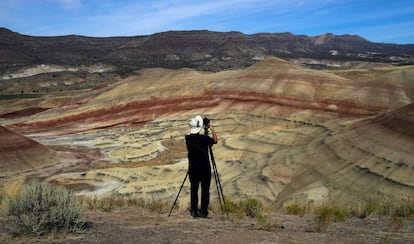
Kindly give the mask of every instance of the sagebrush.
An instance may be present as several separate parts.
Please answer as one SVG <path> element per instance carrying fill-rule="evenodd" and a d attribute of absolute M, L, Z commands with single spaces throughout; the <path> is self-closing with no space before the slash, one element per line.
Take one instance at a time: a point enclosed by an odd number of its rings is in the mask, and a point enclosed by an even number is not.
<path fill-rule="evenodd" d="M 11 233 L 16 235 L 20 234 L 31 235 L 42 235 L 52 232 L 63 231 L 76 233 L 85 231 L 87 227 L 87 223 L 83 219 L 83 213 L 82 208 L 73 194 L 65 189 L 58 186 L 46 183 L 40 183 L 37 181 L 32 181 L 22 190 L 20 194 L 14 197 L 8 196 L 6 202 L 6 211 L 5 215 L 6 223 L 5 228 Z"/>
<path fill-rule="evenodd" d="M 246 216 L 258 219 L 263 216 L 263 204 L 260 200 L 253 198 L 249 198 L 237 201 L 232 200 L 226 197 L 224 207 L 219 202 L 210 205 L 210 208 L 214 211 L 218 212 L 227 213 L 227 217 L 230 213 L 231 216 L 236 218 L 236 220 L 240 220 Z"/>
<path fill-rule="evenodd" d="M 245 200 L 240 202 L 240 206 L 243 210 L 246 215 L 251 217 L 254 218 L 259 217 L 262 215 L 263 207 L 263 203 L 257 199 L 253 198 L 248 198 Z"/>

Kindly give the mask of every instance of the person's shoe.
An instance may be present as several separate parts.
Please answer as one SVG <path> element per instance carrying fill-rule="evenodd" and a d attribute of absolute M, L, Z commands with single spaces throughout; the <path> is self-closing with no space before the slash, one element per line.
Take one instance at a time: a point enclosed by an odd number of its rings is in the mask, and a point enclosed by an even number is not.
<path fill-rule="evenodd" d="M 200 217 L 197 210 L 190 210 L 190 213 L 193 218 L 199 218 Z"/>
<path fill-rule="evenodd" d="M 204 211 L 200 211 L 198 214 L 199 217 L 202 218 L 208 218 L 208 212 Z"/>

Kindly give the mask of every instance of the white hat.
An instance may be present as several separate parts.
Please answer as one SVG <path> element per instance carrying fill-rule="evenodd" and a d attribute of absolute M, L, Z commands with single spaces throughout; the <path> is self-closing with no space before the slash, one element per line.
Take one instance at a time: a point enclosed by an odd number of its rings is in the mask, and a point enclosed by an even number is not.
<path fill-rule="evenodd" d="M 195 134 L 199 133 L 203 126 L 203 120 L 201 116 L 198 115 L 193 118 L 192 117 L 189 121 L 190 130 L 190 134 Z"/>

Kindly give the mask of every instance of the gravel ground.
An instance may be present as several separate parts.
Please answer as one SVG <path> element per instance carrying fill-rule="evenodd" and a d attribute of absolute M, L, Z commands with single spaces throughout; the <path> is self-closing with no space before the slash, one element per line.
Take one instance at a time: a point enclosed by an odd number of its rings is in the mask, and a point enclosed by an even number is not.
<path fill-rule="evenodd" d="M 91 228 L 84 234 L 53 234 L 43 237 L 12 237 L 5 232 L 3 224 L 0 228 L 0 243 L 140 243 L 414 243 L 414 219 L 407 219 L 394 225 L 390 224 L 389 218 L 373 219 L 366 219 L 348 218 L 345 222 L 331 223 L 321 231 L 315 231 L 315 226 L 311 216 L 300 217 L 290 215 L 276 214 L 268 215 L 263 223 L 254 219 L 246 217 L 242 220 L 226 219 L 220 214 L 211 213 L 209 219 L 194 219 L 186 212 L 178 212 L 169 217 L 165 213 L 160 214 L 141 209 L 127 209 L 108 212 L 86 212 L 86 220 L 91 223 Z"/>

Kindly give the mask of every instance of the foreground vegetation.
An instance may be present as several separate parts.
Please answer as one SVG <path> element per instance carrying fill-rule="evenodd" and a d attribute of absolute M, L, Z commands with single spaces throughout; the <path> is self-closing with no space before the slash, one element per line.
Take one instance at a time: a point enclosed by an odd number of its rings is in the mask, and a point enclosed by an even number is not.
<path fill-rule="evenodd" d="M 25 178 L 18 178 L 4 185 L 0 192 L 1 212 L 1 221 L 9 233 L 13 235 L 32 235 L 36 236 L 59 232 L 81 233 L 87 230 L 88 224 L 84 219 L 83 210 L 109 212 L 116 209 L 133 208 L 143 208 L 161 214 L 167 215 L 171 206 L 171 202 L 154 200 L 139 200 L 117 195 L 106 197 L 76 197 L 73 193 L 55 185 L 33 181 L 25 185 Z M 363 219 L 370 218 L 385 217 L 389 219 L 389 225 L 393 231 L 397 231 L 403 227 L 405 222 L 409 218 L 414 218 L 414 202 L 410 199 L 403 199 L 399 201 L 391 201 L 384 198 L 378 198 L 350 206 L 332 203 L 321 206 L 302 205 L 297 203 L 287 205 L 283 210 L 283 214 L 294 215 L 301 217 L 311 216 L 312 223 L 308 231 L 323 232 L 334 222 L 345 222 L 350 217 Z M 276 229 L 283 228 L 283 225 L 274 222 L 266 217 L 270 213 L 274 213 L 272 209 L 266 208 L 262 202 L 254 198 L 249 198 L 240 200 L 226 199 L 224 207 L 214 201 L 211 205 L 211 211 L 215 213 L 222 213 L 222 217 L 235 223 L 246 217 L 256 220 L 258 229 L 270 231 Z"/>
<path fill-rule="evenodd" d="M 402 199 L 398 201 L 393 201 L 382 198 L 376 198 L 353 205 L 344 205 L 332 203 L 321 206 L 300 205 L 296 203 L 288 205 L 281 210 L 283 214 L 294 215 L 302 217 L 311 216 L 313 225 L 309 226 L 309 231 L 318 232 L 322 232 L 326 230 L 332 222 L 344 222 L 349 218 L 357 218 L 361 219 L 370 218 L 388 218 L 390 227 L 396 231 L 402 228 L 405 219 L 414 218 L 414 202 L 410 199 Z M 266 208 L 260 200 L 253 198 L 237 200 L 226 199 L 225 206 L 221 206 L 218 202 L 212 202 L 210 211 L 222 214 L 223 218 L 236 223 L 246 217 L 256 219 L 258 227 L 265 230 L 269 230 L 282 227 L 279 223 L 272 223 L 266 216 L 270 213 L 274 213 L 276 210 Z M 132 207 L 136 207 L 148 209 L 154 212 L 167 215 L 170 210 L 172 202 L 160 201 L 152 199 L 147 201 L 127 198 L 122 196 L 111 196 L 113 197 L 99 198 L 97 197 L 81 199 L 82 205 L 86 208 L 93 211 L 111 211 L 117 209 Z M 175 211 L 184 211 L 176 205 Z"/>
<path fill-rule="evenodd" d="M 385 217 L 389 218 L 389 223 L 391 228 L 397 230 L 401 228 L 405 218 L 414 218 L 414 201 L 410 199 L 392 200 L 388 200 L 384 198 L 372 198 L 370 200 L 353 205 L 343 205 L 335 203 L 327 204 L 323 206 L 311 207 L 298 204 L 292 204 L 285 207 L 284 212 L 287 214 L 302 216 L 309 214 L 313 214 L 313 225 L 312 227 L 314 231 L 319 232 L 324 230 L 333 222 L 344 222 L 347 218 L 352 217 L 361 218 L 359 219 Z"/>
<path fill-rule="evenodd" d="M 7 231 L 14 235 L 35 235 L 39 236 L 53 232 L 63 231 L 67 232 L 76 233 L 84 232 L 87 228 L 87 224 L 83 219 L 83 214 L 82 209 L 73 193 L 55 185 L 44 183 L 40 183 L 37 181 L 33 181 L 21 189 L 21 192 L 13 196 L 7 195 L 2 197 L 4 207 L 5 225 Z"/>

